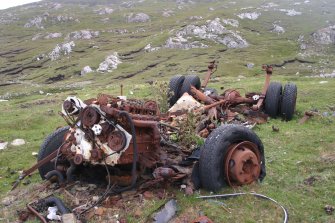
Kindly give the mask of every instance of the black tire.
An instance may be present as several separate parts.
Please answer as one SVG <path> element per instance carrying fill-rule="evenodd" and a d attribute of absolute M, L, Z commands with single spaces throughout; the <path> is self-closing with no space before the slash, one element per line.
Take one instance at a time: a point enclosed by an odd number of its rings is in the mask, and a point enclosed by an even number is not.
<path fill-rule="evenodd" d="M 285 85 L 282 98 L 281 111 L 281 113 L 283 117 L 286 121 L 288 121 L 292 119 L 295 111 L 297 94 L 297 86 L 293 83 L 289 83 Z"/>
<path fill-rule="evenodd" d="M 225 173 L 224 166 L 224 159 L 227 154 L 228 149 L 230 145 L 244 141 L 248 141 L 254 143 L 257 147 L 259 151 L 261 160 L 261 171 L 259 176 L 259 180 L 263 180 L 266 174 L 265 167 L 264 148 L 262 143 L 258 136 L 251 130 L 243 126 L 235 125 L 224 125 L 226 126 L 221 126 L 216 129 L 210 134 L 206 140 L 200 156 L 199 165 L 200 178 L 202 187 L 210 191 L 217 191 L 226 185 Z"/>
<path fill-rule="evenodd" d="M 175 75 L 170 79 L 169 86 L 169 103 L 170 107 L 175 104 L 178 99 L 179 99 L 180 95 L 179 93 L 184 81 L 185 77 L 181 75 Z"/>
<path fill-rule="evenodd" d="M 190 92 L 191 86 L 193 86 L 197 89 L 200 89 L 201 86 L 200 79 L 197 75 L 187 75 L 185 78 L 185 79 L 179 93 L 181 97 L 186 91 L 189 94 L 191 94 L 191 90 Z"/>
<path fill-rule="evenodd" d="M 56 150 L 62 145 L 64 138 L 65 133 L 69 130 L 68 126 L 57 129 L 56 131 L 49 135 L 45 139 L 40 148 L 40 149 L 37 160 L 39 161 L 43 159 Z M 45 179 L 45 176 L 49 171 L 54 170 L 54 162 L 50 162 L 38 168 L 40 175 L 42 179 Z"/>
<path fill-rule="evenodd" d="M 265 113 L 269 115 L 270 117 L 274 118 L 278 115 L 280 110 L 280 106 L 282 90 L 282 86 L 281 84 L 276 82 L 271 82 L 266 92 L 264 104 L 265 103 L 264 107 Z"/>

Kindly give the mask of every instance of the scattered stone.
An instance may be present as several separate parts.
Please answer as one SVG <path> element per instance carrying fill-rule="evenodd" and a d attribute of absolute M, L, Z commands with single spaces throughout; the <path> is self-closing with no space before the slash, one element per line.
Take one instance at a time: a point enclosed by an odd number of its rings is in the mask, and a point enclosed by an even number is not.
<path fill-rule="evenodd" d="M 139 13 L 135 14 L 131 13 L 128 17 L 127 15 L 127 22 L 130 23 L 142 23 L 150 21 L 150 16 L 144 13 Z"/>
<path fill-rule="evenodd" d="M 164 46 L 165 48 L 176 49 L 183 49 L 200 48 L 207 48 L 208 46 L 204 44 L 199 42 L 200 41 L 194 41 L 190 43 L 184 37 L 180 36 L 175 36 L 177 37 L 169 37 Z"/>
<path fill-rule="evenodd" d="M 320 29 L 314 33 L 312 35 L 315 42 L 319 44 L 335 44 L 335 25 Z"/>
<path fill-rule="evenodd" d="M 26 143 L 24 139 L 16 139 L 12 141 L 11 144 L 13 146 L 20 146 L 25 144 Z"/>
<path fill-rule="evenodd" d="M 293 9 L 281 9 L 278 11 L 285 12 L 286 12 L 286 15 L 291 16 L 301 15 L 302 13 L 303 12 L 298 12 Z"/>
<path fill-rule="evenodd" d="M 45 16 L 43 19 L 41 16 L 36 16 L 38 17 L 35 17 L 27 22 L 24 26 L 26 28 L 30 28 L 35 26 L 36 27 L 40 29 L 44 29 L 43 23 L 42 25 L 43 20 L 46 20 Z"/>
<path fill-rule="evenodd" d="M 7 148 L 8 144 L 8 142 L 0 142 L 0 150 L 3 150 Z"/>
<path fill-rule="evenodd" d="M 325 84 L 329 82 L 327 81 L 321 81 L 318 83 L 323 84 Z"/>
<path fill-rule="evenodd" d="M 324 78 L 335 78 L 335 71 L 334 69 L 332 73 L 325 73 L 327 74 L 323 73 L 319 74 L 320 75 L 309 76 L 309 77 Z"/>
<path fill-rule="evenodd" d="M 79 31 L 75 31 L 68 34 L 66 38 L 72 40 L 77 40 L 81 39 L 82 40 L 86 40 L 94 38 L 99 36 L 100 32 L 98 31 L 85 30 L 81 30 Z"/>
<path fill-rule="evenodd" d="M 144 47 L 144 49 L 147 53 L 148 52 L 156 51 L 162 48 L 160 47 L 152 47 L 150 43 Z"/>
<path fill-rule="evenodd" d="M 7 102 L 9 100 L 4 99 L 0 99 L 0 102 Z"/>
<path fill-rule="evenodd" d="M 110 8 L 103 8 L 101 9 L 100 9 L 93 11 L 99 14 L 99 15 L 112 14 L 114 11 L 114 9 Z"/>
<path fill-rule="evenodd" d="M 279 33 L 277 34 L 284 33 L 285 33 L 285 29 L 282 27 L 276 24 L 273 24 L 273 27 L 272 32 Z"/>
<path fill-rule="evenodd" d="M 158 223 L 166 223 L 170 221 L 174 216 L 176 213 L 178 206 L 177 208 L 177 204 L 176 200 L 172 199 L 165 204 L 163 209 L 153 215 L 153 222 Z"/>
<path fill-rule="evenodd" d="M 242 19 L 246 19 L 255 20 L 261 15 L 261 13 L 253 12 L 251 13 L 242 13 L 238 15 L 237 16 Z"/>
<path fill-rule="evenodd" d="M 192 16 L 188 18 L 191 20 L 201 20 L 204 18 L 201 16 Z"/>
<path fill-rule="evenodd" d="M 32 156 L 37 157 L 38 155 L 38 153 L 36 152 L 32 152 Z"/>
<path fill-rule="evenodd" d="M 79 20 L 72 17 L 73 16 L 63 15 L 57 15 L 59 16 L 51 17 L 49 18 L 50 22 L 54 24 L 63 23 L 72 22 L 70 21 L 80 22 Z"/>
<path fill-rule="evenodd" d="M 44 35 L 42 33 L 38 33 L 32 37 L 32 41 L 34 41 L 39 39 Z"/>
<path fill-rule="evenodd" d="M 7 206 L 11 205 L 16 199 L 14 196 L 7 196 L 9 197 L 5 197 L 2 201 L 2 203 L 1 201 L 2 205 Z"/>
<path fill-rule="evenodd" d="M 325 212 L 329 215 L 332 215 L 335 209 L 334 207 L 330 205 L 326 205 L 324 208 Z"/>
<path fill-rule="evenodd" d="M 247 63 L 246 65 L 248 69 L 252 69 L 254 67 L 254 63 Z"/>
<path fill-rule="evenodd" d="M 240 36 L 236 32 L 228 30 L 222 25 L 219 18 L 215 18 L 214 20 L 208 20 L 205 25 L 200 26 L 194 25 L 188 25 L 184 28 L 176 33 L 176 37 L 171 37 L 166 41 L 165 48 L 178 48 L 182 49 L 199 48 L 207 48 L 208 46 L 198 41 L 192 41 L 194 42 L 188 41 L 194 37 L 209 40 L 226 45 L 229 48 L 243 48 L 248 46 L 248 43 Z"/>
<path fill-rule="evenodd" d="M 234 27 L 238 27 L 239 26 L 239 22 L 237 20 L 231 19 L 224 19 L 222 20 L 224 24 L 229 25 Z"/>
<path fill-rule="evenodd" d="M 93 72 L 93 70 L 89 67 L 91 66 L 85 66 L 81 71 L 81 76 L 84 76 L 85 74 Z"/>
<path fill-rule="evenodd" d="M 55 48 L 50 52 L 48 56 L 52 59 L 50 60 L 56 60 L 62 55 L 68 55 L 72 52 L 72 48 L 75 47 L 75 43 L 72 41 L 70 42 L 61 44 L 57 44 Z"/>
<path fill-rule="evenodd" d="M 43 95 L 45 93 L 41 90 L 40 89 L 39 94 Z"/>
<path fill-rule="evenodd" d="M 51 39 L 58 38 L 62 37 L 62 33 L 51 33 L 47 34 L 44 38 L 45 39 Z"/>
<path fill-rule="evenodd" d="M 162 16 L 165 17 L 169 17 L 175 12 L 171 10 L 165 10 L 164 12 L 163 10 Z"/>
<path fill-rule="evenodd" d="M 98 69 L 97 70 L 97 71 L 102 72 L 112 72 L 112 70 L 117 69 L 118 64 L 122 63 L 121 60 L 120 60 L 117 52 L 114 52 L 114 53 L 106 57 L 105 61 L 101 62 Z"/>
<path fill-rule="evenodd" d="M 263 8 L 267 8 L 265 9 L 272 8 L 280 6 L 274 3 L 270 2 L 271 3 L 267 3 L 261 6 Z"/>

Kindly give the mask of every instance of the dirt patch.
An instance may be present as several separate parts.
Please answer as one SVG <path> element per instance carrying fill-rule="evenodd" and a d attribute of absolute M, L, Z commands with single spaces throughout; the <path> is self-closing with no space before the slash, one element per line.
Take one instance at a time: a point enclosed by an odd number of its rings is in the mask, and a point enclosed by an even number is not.
<path fill-rule="evenodd" d="M 320 176 L 313 176 L 309 177 L 303 181 L 304 184 L 309 186 L 313 186 L 315 183 L 316 182 L 320 180 Z"/>
<path fill-rule="evenodd" d="M 310 61 L 309 61 L 301 59 L 295 58 L 296 59 L 292 59 L 284 60 L 283 62 L 279 64 L 272 64 L 272 66 L 277 67 L 282 67 L 286 65 L 286 64 L 298 62 L 301 63 L 305 63 L 312 64 L 316 62 Z"/>
<path fill-rule="evenodd" d="M 61 81 L 65 79 L 65 75 L 61 74 L 59 74 L 56 76 L 48 78 L 45 82 L 48 84 L 50 84 L 56 82 Z"/>
<path fill-rule="evenodd" d="M 331 163 L 335 162 L 335 153 L 327 153 L 329 154 L 325 154 L 320 157 L 320 158 L 322 162 Z"/>
<path fill-rule="evenodd" d="M 20 104 L 20 108 L 30 108 L 35 106 L 49 104 L 56 103 L 57 101 L 53 99 L 41 99 L 43 100 L 38 100 L 31 103 L 28 103 Z"/>

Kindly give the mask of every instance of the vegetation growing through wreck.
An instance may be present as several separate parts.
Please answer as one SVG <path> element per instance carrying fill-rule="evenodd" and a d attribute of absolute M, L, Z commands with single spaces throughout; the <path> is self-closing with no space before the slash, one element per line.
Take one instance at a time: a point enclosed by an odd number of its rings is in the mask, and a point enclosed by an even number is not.
<path fill-rule="evenodd" d="M 87 28 L 103 31 L 96 39 L 75 41 L 76 45 L 72 54 L 53 62 L 47 59 L 37 60 L 37 56 L 48 53 L 58 44 L 64 42 L 64 38 L 31 40 L 36 33 L 45 31 L 35 28 L 27 29 L 23 28 L 26 21 L 38 15 L 42 15 L 47 10 L 43 7 L 19 11 L 10 8 L 8 12 L 17 13 L 20 18 L 16 23 L 1 25 L 0 38 L 2 45 L 0 60 L 0 70 L 1 80 L 0 91 L 1 99 L 9 99 L 0 103 L 0 139 L 9 142 L 17 138 L 24 138 L 27 143 L 19 148 L 9 145 L 6 150 L 0 151 L 0 198 L 7 197 L 11 184 L 22 170 L 34 165 L 36 158 L 30 153 L 38 152 L 40 144 L 47 135 L 66 123 L 57 114 L 64 99 L 69 95 L 75 95 L 83 99 L 94 97 L 100 92 L 116 95 L 120 93 L 120 84 L 124 85 L 124 92 L 130 98 L 155 99 L 151 86 L 145 81 L 168 80 L 172 75 L 195 73 L 203 76 L 209 60 L 215 59 L 219 61 L 218 71 L 214 75 L 210 87 L 221 89 L 238 88 L 247 91 L 260 91 L 264 82 L 263 73 L 259 70 L 262 63 L 282 65 L 274 69 L 272 80 L 284 82 L 295 82 L 298 87 L 298 98 L 296 115 L 292 121 L 286 122 L 279 119 L 270 119 L 268 123 L 258 126 L 254 129 L 264 143 L 267 171 L 267 175 L 262 183 L 235 189 L 229 188 L 222 189 L 221 193 L 253 191 L 272 197 L 288 209 L 290 216 L 290 222 L 333 222 L 334 215 L 327 215 L 323 209 L 325 205 L 334 205 L 335 178 L 334 171 L 335 166 L 334 137 L 335 128 L 333 115 L 335 103 L 333 92 L 335 81 L 331 79 L 306 78 L 305 76 L 317 74 L 323 70 L 327 72 L 334 70 L 334 46 L 314 46 L 317 54 L 311 54 L 306 60 L 315 63 L 303 63 L 295 58 L 302 59 L 297 39 L 302 33 L 309 42 L 314 30 L 330 25 L 326 21 L 333 21 L 334 2 L 329 1 L 324 6 L 318 1 L 310 1 L 310 5 L 306 4 L 293 6 L 291 1 L 273 1 L 286 9 L 295 7 L 302 12 L 304 16 L 287 17 L 283 12 L 264 11 L 257 21 L 239 20 L 240 24 L 238 30 L 249 42 L 249 47 L 242 49 L 228 49 L 222 45 L 214 43 L 211 48 L 182 50 L 164 49 L 148 53 L 143 49 L 149 42 L 153 46 L 160 46 L 176 31 L 195 21 L 190 20 L 190 16 L 201 15 L 204 20 L 217 18 L 235 18 L 242 7 L 260 7 L 265 1 L 254 0 L 246 2 L 238 1 L 234 5 L 227 2 L 203 2 L 187 5 L 178 11 L 175 1 L 145 1 L 134 8 L 121 8 L 110 15 L 102 16 L 92 13 L 99 5 L 85 5 L 78 8 L 79 0 L 66 5 L 67 12 L 53 11 L 49 15 L 69 14 L 79 19 L 80 23 L 72 22 L 66 25 L 47 24 L 46 28 L 48 32 L 61 32 L 65 35 L 70 32 Z M 224 201 L 230 209 L 231 214 L 216 204 L 196 199 L 197 193 L 206 194 L 210 193 L 202 190 L 198 191 L 194 196 L 186 196 L 178 188 L 172 187 L 165 190 L 176 195 L 179 205 L 178 216 L 190 220 L 194 218 L 201 212 L 217 222 L 279 222 L 281 218 L 281 211 L 267 202 L 250 197 L 233 199 Z M 31 201 L 32 185 L 38 185 L 42 181 L 37 173 L 26 179 L 32 182 L 29 186 L 21 185 L 19 189 L 23 193 L 14 205 L 7 207 L 1 206 L 0 220 L 7 219 L 12 222 L 17 219 L 16 210 L 25 208 L 25 204 Z M 131 222 L 145 222 L 147 218 L 167 200 L 154 198 L 143 203 L 133 202 L 143 210 L 140 217 L 136 215 L 134 207 L 120 212 Z M 80 77 L 79 73 L 84 66 L 89 65 L 95 70 L 109 53 L 118 52 L 123 63 L 113 72 L 104 74 L 95 72 Z M 151 15 L 151 21 L 147 24 L 125 24 L 125 14 L 142 11 Z M 303 125 L 299 125 L 298 121 L 306 110 L 317 110 L 321 114 L 312 118 Z M 271 32 L 272 22 L 279 21 L 287 29 L 283 35 Z M 162 9 L 171 7 L 175 11 L 172 17 L 162 18 Z M 63 75 L 64 79 L 47 85 L 46 80 Z M 127 29 L 129 33 L 117 34 L 109 30 Z M 254 63 L 254 68 L 247 68 L 246 63 Z M 279 132 L 272 132 L 272 126 L 279 128 Z M 109 17 L 109 22 L 105 23 L 99 20 Z M 130 74 L 136 74 L 131 78 L 123 78 Z M 328 112 L 328 116 L 322 116 L 323 112 Z M 294 61 L 283 65 L 285 61 Z"/>
<path fill-rule="evenodd" d="M 298 98 L 296 115 L 292 121 L 286 122 L 279 119 L 271 119 L 268 123 L 256 126 L 255 130 L 264 143 L 266 160 L 267 174 L 263 183 L 235 189 L 225 187 L 220 193 L 230 193 L 236 191 L 254 191 L 271 197 L 283 204 L 289 211 L 291 222 L 331 222 L 332 216 L 328 216 L 323 209 L 326 204 L 333 205 L 334 177 L 333 169 L 335 168 L 334 140 L 333 136 L 335 118 L 331 116 L 335 102 L 331 92 L 335 85 L 334 79 L 324 84 L 320 84 L 320 79 L 273 76 L 273 80 L 284 82 L 293 81 L 298 85 Z M 63 99 L 70 95 L 75 95 L 83 99 L 96 96 L 100 92 L 106 92 L 116 95 L 119 91 L 118 87 L 113 88 L 101 86 L 94 88 L 85 88 L 64 92 L 57 92 L 50 96 L 36 94 L 18 97 L 7 102 L 1 102 L 0 111 L 2 115 L 0 119 L 1 128 L 0 132 L 3 140 L 10 141 L 16 138 L 24 138 L 28 143 L 21 147 L 14 147 L 10 145 L 8 149 L 0 152 L 0 159 L 1 167 L 0 171 L 1 197 L 6 197 L 7 192 L 18 175 L 18 171 L 25 169 L 35 163 L 36 159 L 30 153 L 37 152 L 43 139 L 57 127 L 66 123 L 57 114 Z M 255 222 L 262 219 L 267 222 L 278 222 L 281 217 L 281 212 L 269 203 L 252 197 L 248 198 L 241 198 L 224 201 L 232 211 L 231 215 L 216 204 L 204 201 L 199 202 L 194 196 L 186 197 L 181 192 L 176 195 L 181 208 L 178 214 L 191 213 L 193 218 L 200 210 L 215 221 L 222 221 Z M 237 82 L 235 77 L 221 77 L 215 82 L 210 82 L 210 87 L 218 89 L 223 86 L 227 88 L 242 88 L 246 91 L 259 91 L 263 83 L 263 75 L 256 77 L 245 78 Z M 150 84 L 143 84 L 137 91 L 135 85 L 124 85 L 128 97 L 152 99 Z M 319 113 L 328 112 L 329 116 L 315 116 L 302 125 L 297 124 L 305 110 L 318 109 Z M 144 208 L 150 204 L 150 213 L 145 211 L 140 218 L 145 221 L 146 215 L 151 213 L 165 201 L 161 201 L 139 204 Z M 36 172 L 29 180 L 34 184 L 41 181 L 39 176 Z M 132 222 L 137 222 L 133 212 L 129 211 L 126 216 Z M 21 201 L 17 207 L 23 208 L 28 197 Z M 273 125 L 279 128 L 279 132 L 272 132 Z M 134 95 L 129 95 L 129 89 L 134 89 Z M 19 190 L 25 190 L 27 186 L 21 185 Z M 173 193 L 178 189 L 173 187 L 169 189 Z M 207 194 L 208 192 L 201 190 L 201 194 Z M 51 97 L 54 102 L 48 103 Z"/>

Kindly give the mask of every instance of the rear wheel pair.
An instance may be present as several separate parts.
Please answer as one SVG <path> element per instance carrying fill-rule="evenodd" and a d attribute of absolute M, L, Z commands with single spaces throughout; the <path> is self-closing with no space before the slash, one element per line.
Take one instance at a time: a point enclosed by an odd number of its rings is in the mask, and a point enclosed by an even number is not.
<path fill-rule="evenodd" d="M 170 106 L 174 105 L 181 96 L 186 92 L 190 94 L 191 92 L 190 93 L 191 86 L 193 86 L 197 89 L 200 89 L 200 78 L 196 75 L 189 75 L 185 76 L 179 75 L 175 75 L 170 79 L 169 86 L 169 104 Z"/>
<path fill-rule="evenodd" d="M 270 83 L 270 84 L 266 93 L 265 99 L 264 104 L 265 102 L 264 109 L 266 114 L 273 118 L 277 117 L 278 115 L 282 115 L 284 119 L 288 121 L 292 119 L 295 111 L 297 94 L 297 88 L 295 84 L 293 83 L 289 83 L 285 85 L 284 90 L 282 90 L 282 84 L 275 82 Z"/>

